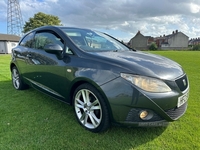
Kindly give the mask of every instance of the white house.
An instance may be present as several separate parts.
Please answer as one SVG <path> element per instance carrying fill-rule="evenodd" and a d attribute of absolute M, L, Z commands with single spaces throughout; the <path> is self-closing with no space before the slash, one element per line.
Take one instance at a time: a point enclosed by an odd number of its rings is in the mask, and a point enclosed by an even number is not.
<path fill-rule="evenodd" d="M 18 43 L 20 39 L 20 37 L 15 35 L 4 34 L 0 34 L 0 54 L 6 54 L 11 53 L 11 49 L 16 46 L 17 46 Z"/>
<path fill-rule="evenodd" d="M 165 50 L 170 49 L 181 50 L 188 49 L 188 41 L 189 37 L 183 33 L 182 32 L 178 32 L 178 30 L 174 31 L 173 30 L 172 34 L 171 34 L 161 37 L 156 38 L 156 40 L 155 40 L 157 45 L 159 48 L 160 49 Z"/>
<path fill-rule="evenodd" d="M 131 39 L 128 43 L 127 45 L 132 48 L 140 50 L 147 50 L 150 42 L 151 42 L 152 38 L 151 36 L 145 36 L 142 34 L 141 33 L 139 30 L 136 35 L 132 38 Z"/>

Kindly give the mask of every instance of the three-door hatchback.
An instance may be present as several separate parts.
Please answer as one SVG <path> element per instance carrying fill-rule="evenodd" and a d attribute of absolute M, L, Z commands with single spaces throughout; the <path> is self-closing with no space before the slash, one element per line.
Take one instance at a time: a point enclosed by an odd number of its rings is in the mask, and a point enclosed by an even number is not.
<path fill-rule="evenodd" d="M 101 132 L 107 130 L 112 123 L 130 126 L 166 126 L 168 123 L 178 119 L 184 114 L 187 108 L 187 103 L 189 92 L 189 84 L 187 76 L 180 65 L 173 61 L 164 57 L 146 53 L 128 48 L 127 46 L 107 34 L 87 29 L 65 27 L 45 26 L 33 30 L 26 34 L 20 41 L 17 47 L 12 49 L 12 59 L 10 64 L 10 68 L 12 75 L 12 82 L 15 89 L 22 90 L 30 86 L 38 90 L 64 102 L 73 105 L 77 120 L 86 129 L 93 132 Z"/>

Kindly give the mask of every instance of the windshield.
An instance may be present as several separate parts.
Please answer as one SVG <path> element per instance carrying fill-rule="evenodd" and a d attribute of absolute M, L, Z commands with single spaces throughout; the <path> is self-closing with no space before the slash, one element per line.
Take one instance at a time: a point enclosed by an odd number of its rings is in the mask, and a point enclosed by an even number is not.
<path fill-rule="evenodd" d="M 83 29 L 69 29 L 63 28 L 65 29 L 62 29 L 76 45 L 77 46 L 83 50 L 86 51 L 124 51 L 129 50 L 128 48 L 118 41 L 112 38 L 105 34 L 100 32 Z"/>

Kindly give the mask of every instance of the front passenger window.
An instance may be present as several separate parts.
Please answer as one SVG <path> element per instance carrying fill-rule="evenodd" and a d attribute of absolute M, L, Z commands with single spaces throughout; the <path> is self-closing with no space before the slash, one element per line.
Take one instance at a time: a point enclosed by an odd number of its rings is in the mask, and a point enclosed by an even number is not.
<path fill-rule="evenodd" d="M 44 49 L 45 45 L 50 44 L 57 44 L 61 46 L 63 49 L 64 47 L 64 42 L 60 37 L 55 34 L 48 32 L 39 32 L 41 33 L 37 33 L 35 37 L 35 48 L 38 49 Z"/>

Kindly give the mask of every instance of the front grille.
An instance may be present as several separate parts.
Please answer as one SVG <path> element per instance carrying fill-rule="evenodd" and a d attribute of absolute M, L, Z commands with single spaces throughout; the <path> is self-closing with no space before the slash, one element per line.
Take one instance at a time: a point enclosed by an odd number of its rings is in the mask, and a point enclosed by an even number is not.
<path fill-rule="evenodd" d="M 165 112 L 174 120 L 176 120 L 182 116 L 185 112 L 187 108 L 187 103 L 184 104 L 178 108 L 176 107 L 172 109 L 170 109 L 166 111 Z"/>
<path fill-rule="evenodd" d="M 126 121 L 133 122 L 146 122 L 159 121 L 163 120 L 160 116 L 156 114 L 152 111 L 150 110 L 153 114 L 153 117 L 152 118 L 148 120 L 144 120 L 140 119 L 139 114 L 142 110 L 143 110 L 145 109 L 137 108 L 132 108 L 129 112 L 126 118 Z M 148 111 L 147 108 L 146 110 Z"/>
<path fill-rule="evenodd" d="M 186 75 L 184 75 L 184 76 L 176 80 L 175 81 L 181 91 L 187 90 L 186 89 L 188 86 L 188 80 Z"/>

